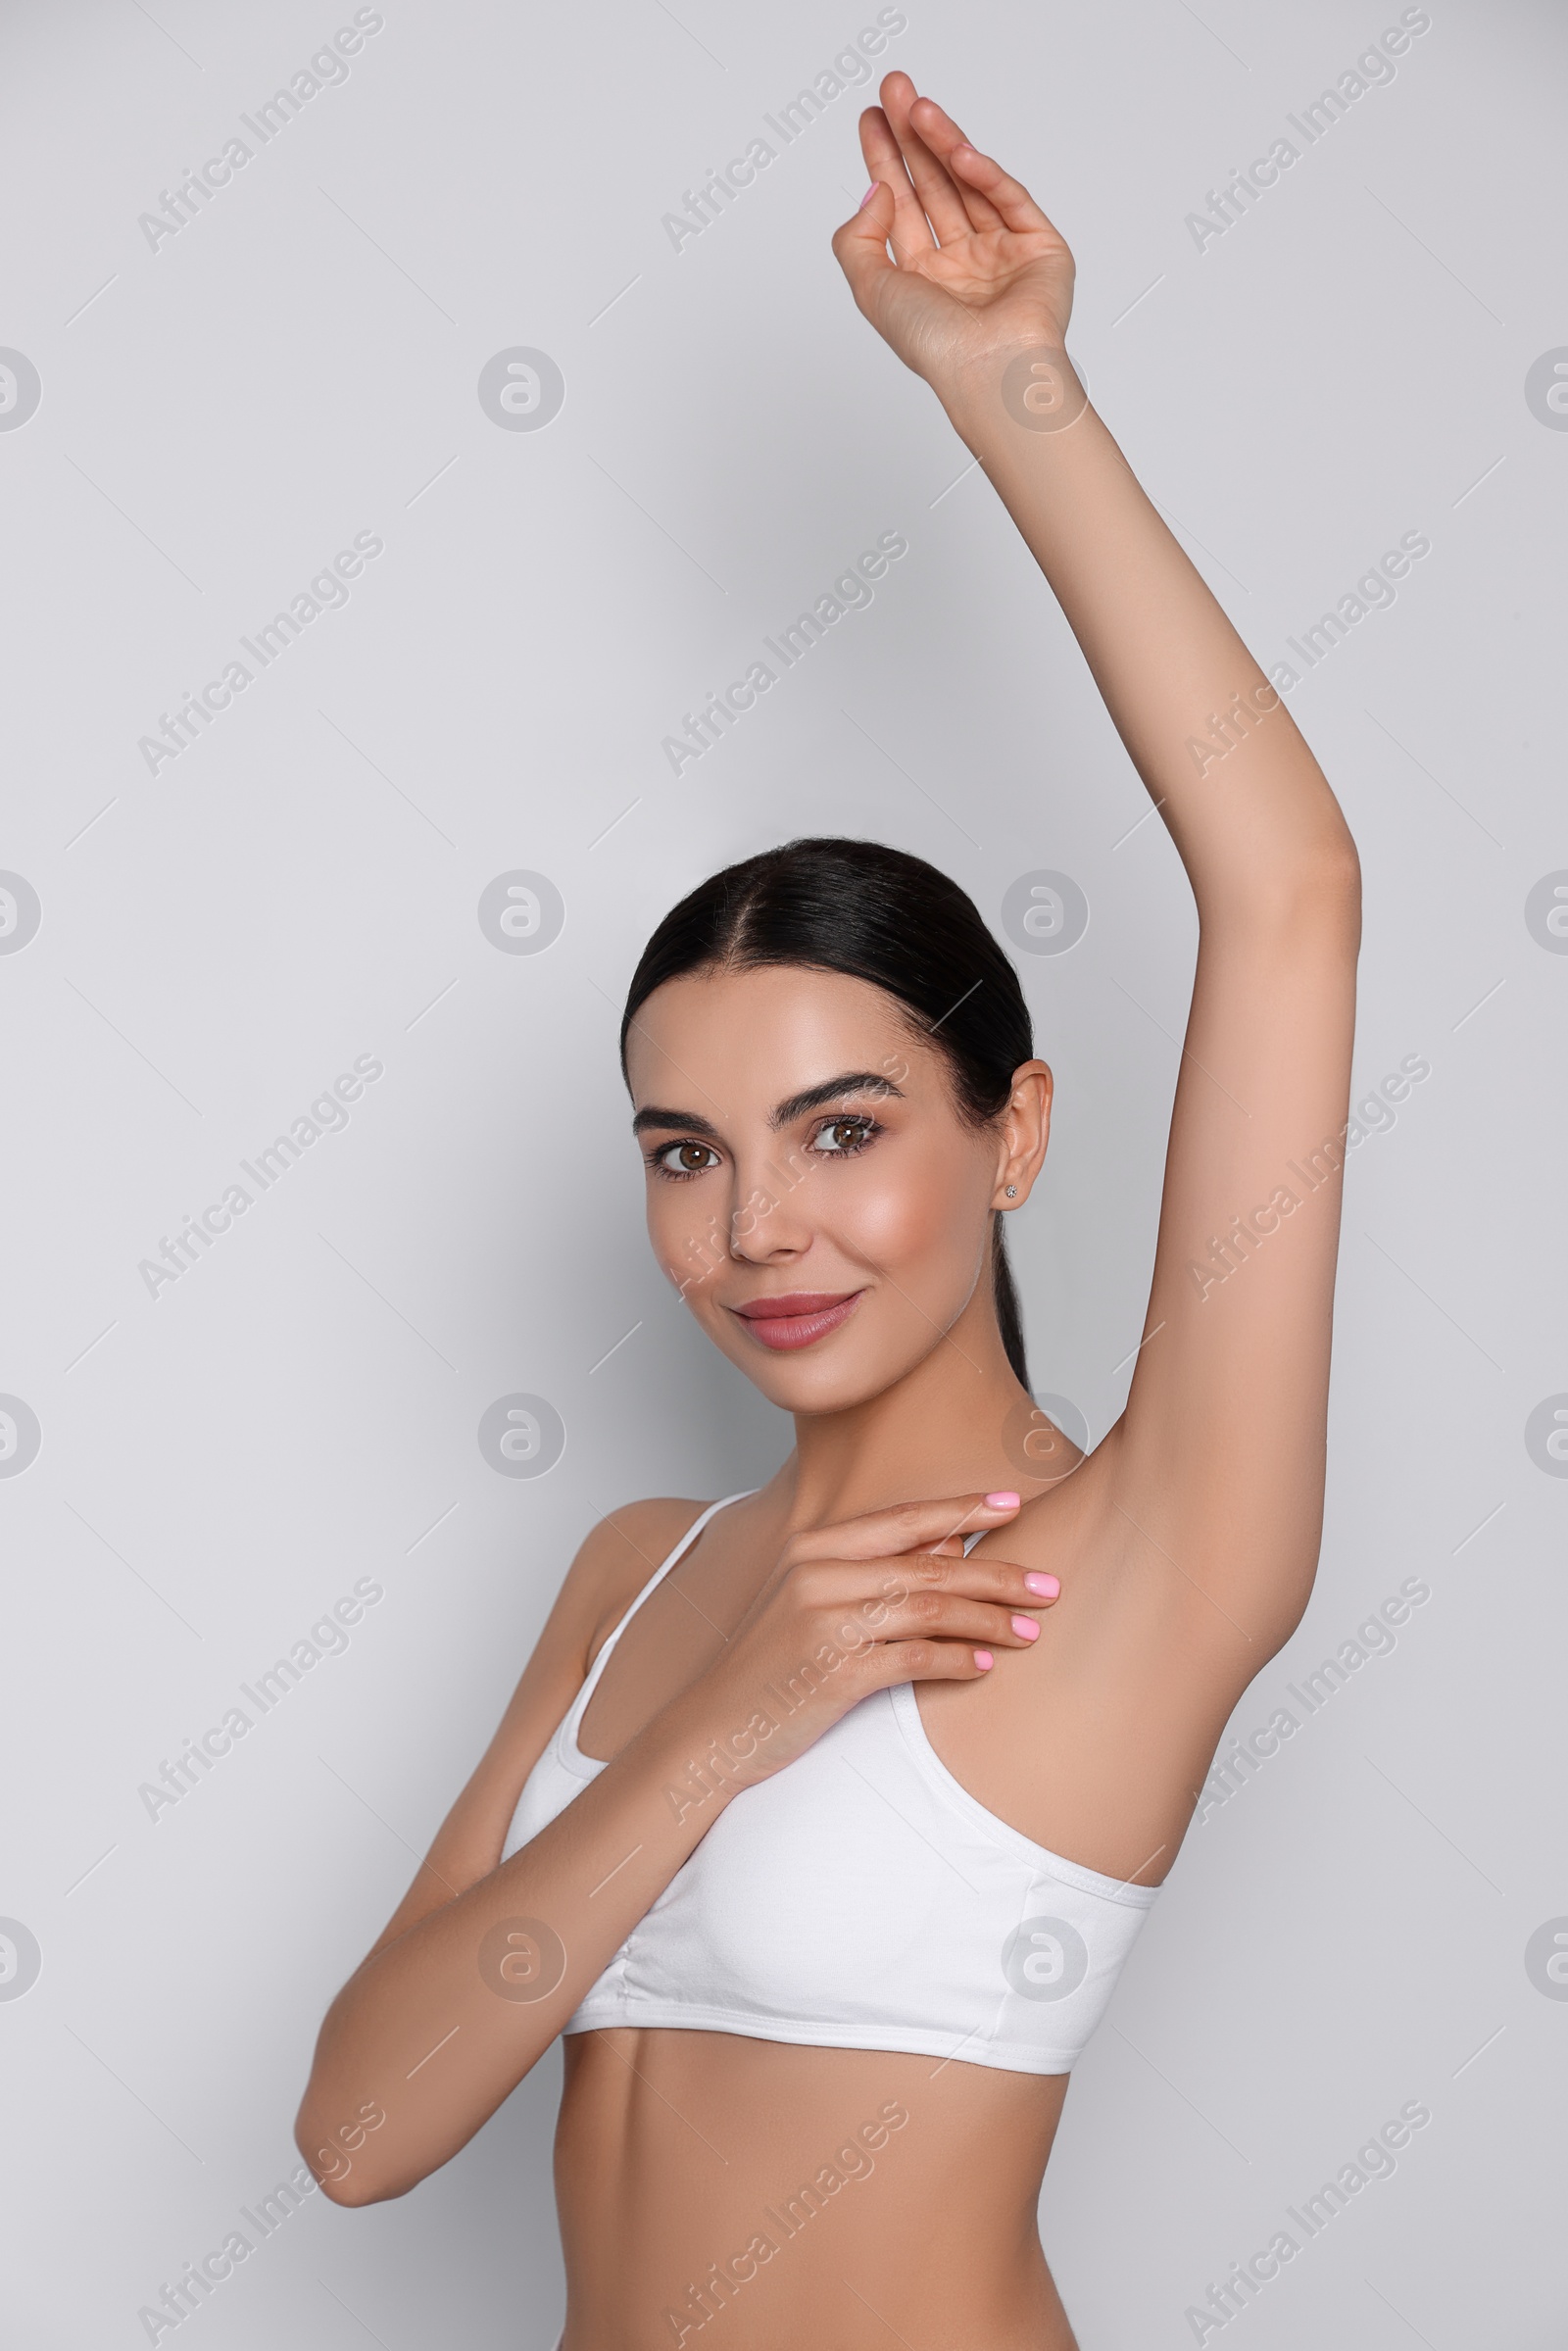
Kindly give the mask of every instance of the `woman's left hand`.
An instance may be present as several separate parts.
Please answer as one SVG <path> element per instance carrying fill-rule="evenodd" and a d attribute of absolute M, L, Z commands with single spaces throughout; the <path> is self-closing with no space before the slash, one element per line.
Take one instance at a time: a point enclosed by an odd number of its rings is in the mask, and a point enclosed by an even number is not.
<path fill-rule="evenodd" d="M 881 82 L 881 106 L 865 110 L 859 123 L 862 150 L 876 191 L 834 236 L 833 248 L 859 309 L 899 356 L 945 399 L 960 390 L 969 368 L 1033 346 L 1061 350 L 1071 307 L 1074 268 L 1066 243 L 1021 184 L 967 143 L 949 116 L 930 98 L 917 96 L 909 75 L 898 71 Z"/>

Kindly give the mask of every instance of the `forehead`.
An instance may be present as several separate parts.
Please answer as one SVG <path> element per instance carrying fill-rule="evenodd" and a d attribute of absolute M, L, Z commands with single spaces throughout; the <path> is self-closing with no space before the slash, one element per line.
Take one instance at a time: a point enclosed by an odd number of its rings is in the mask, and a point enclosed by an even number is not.
<path fill-rule="evenodd" d="M 695 1085 L 720 1089 L 723 1103 L 772 1102 L 847 1069 L 880 1072 L 894 1078 L 906 1093 L 937 1074 L 940 1055 L 917 1035 L 903 1004 L 869 981 L 791 965 L 707 970 L 664 983 L 644 1002 L 627 1036 L 627 1073 L 634 1103 L 677 1101 L 693 1110 L 712 1106 L 690 1099 Z"/>

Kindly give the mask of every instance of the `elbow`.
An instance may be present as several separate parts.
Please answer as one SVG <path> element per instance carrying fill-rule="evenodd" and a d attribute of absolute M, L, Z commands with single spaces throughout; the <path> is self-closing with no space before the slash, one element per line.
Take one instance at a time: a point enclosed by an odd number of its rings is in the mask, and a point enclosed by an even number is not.
<path fill-rule="evenodd" d="M 376 2165 L 368 2136 L 386 2122 L 385 2112 L 374 2099 L 363 2102 L 351 2123 L 332 2129 L 318 2122 L 309 2091 L 295 2123 L 294 2142 L 322 2195 L 333 2204 L 349 2210 L 399 2197 L 418 2182 L 416 2177 L 394 2181 L 387 2177 L 385 2165 Z"/>
<path fill-rule="evenodd" d="M 366 2184 L 358 2171 L 351 2167 L 338 2175 L 318 2176 L 318 2184 L 324 2197 L 334 2205 L 344 2209 L 359 2208 L 379 2200 L 373 2188 Z"/>
<path fill-rule="evenodd" d="M 1342 818 L 1331 837 L 1317 850 L 1309 863 L 1308 885 L 1323 904 L 1347 913 L 1359 931 L 1362 889 L 1360 860 L 1353 837 Z"/>
<path fill-rule="evenodd" d="M 363 2171 L 348 2153 L 332 2144 L 332 2134 L 318 2127 L 310 2112 L 308 2095 L 300 2109 L 294 2127 L 294 2143 L 320 2193 L 331 2203 L 349 2207 L 371 2199 L 364 2191 Z"/>
<path fill-rule="evenodd" d="M 1297 925 L 1315 935 L 1336 957 L 1353 967 L 1359 953 L 1362 926 L 1360 862 L 1353 839 L 1343 821 L 1335 834 L 1308 857 L 1295 892 L 1294 919 Z"/>
<path fill-rule="evenodd" d="M 1260 931 L 1274 942 L 1315 947 L 1353 963 L 1359 949 L 1361 930 L 1361 878 L 1359 858 L 1350 833 L 1341 820 L 1267 871 L 1250 873 L 1245 880 L 1245 902 L 1228 904 L 1225 914 L 1250 933 Z"/>
<path fill-rule="evenodd" d="M 318 2182 L 322 2192 L 330 2202 L 343 2209 L 360 2209 L 406 2194 L 413 2183 L 398 2187 L 369 2179 L 358 2166 L 354 2166 L 336 2178 L 322 2178 Z"/>
<path fill-rule="evenodd" d="M 1358 926 L 1361 899 L 1361 868 L 1354 838 L 1332 797 L 1327 809 L 1300 842 L 1280 879 L 1282 886 L 1302 912 L 1318 909 L 1329 919 L 1349 917 Z"/>
<path fill-rule="evenodd" d="M 396 2183 L 381 2176 L 357 2156 L 329 2148 L 311 2148 L 309 2134 L 300 2132 L 295 2140 L 324 2198 L 341 2209 L 357 2209 L 399 2198 L 419 2182 L 411 2179 Z"/>

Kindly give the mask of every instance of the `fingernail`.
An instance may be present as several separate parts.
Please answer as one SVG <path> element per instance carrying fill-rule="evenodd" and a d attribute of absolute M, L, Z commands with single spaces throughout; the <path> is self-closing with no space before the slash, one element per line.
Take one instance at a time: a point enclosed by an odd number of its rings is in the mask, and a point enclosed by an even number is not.
<path fill-rule="evenodd" d="M 1039 1623 L 1032 1618 L 1015 1613 L 1011 1618 L 1012 1629 L 1019 1638 L 1026 1641 L 1032 1641 L 1038 1639 L 1040 1631 Z"/>
<path fill-rule="evenodd" d="M 1032 1592 L 1042 1597 L 1053 1598 L 1058 1594 L 1060 1588 L 1058 1579 L 1052 1573 L 1029 1572 L 1025 1577 L 1026 1588 Z"/>
<path fill-rule="evenodd" d="M 998 1509 L 1008 1509 L 1018 1507 L 1020 1498 L 1016 1492 L 999 1491 L 986 1494 L 984 1500 L 987 1507 Z"/>
<path fill-rule="evenodd" d="M 863 209 L 876 195 L 880 183 L 873 182 L 862 199 L 858 209 Z"/>
<path fill-rule="evenodd" d="M 973 1653 L 975 1664 L 984 1671 L 990 1669 L 994 1663 L 993 1653 L 988 1650 L 976 1649 Z"/>

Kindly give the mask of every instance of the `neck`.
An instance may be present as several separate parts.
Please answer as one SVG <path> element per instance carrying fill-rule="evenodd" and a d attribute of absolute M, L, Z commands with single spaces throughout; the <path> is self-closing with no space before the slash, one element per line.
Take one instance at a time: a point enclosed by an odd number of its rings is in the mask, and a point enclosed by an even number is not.
<path fill-rule="evenodd" d="M 1004 1422 L 1028 1396 L 1007 1359 L 986 1281 L 978 1286 L 961 1315 L 928 1355 L 900 1381 L 870 1400 L 832 1414 L 795 1415 L 796 1446 L 777 1481 L 791 1530 L 826 1524 L 903 1500 L 1018 1486 L 1018 1475 L 1001 1441 Z"/>

